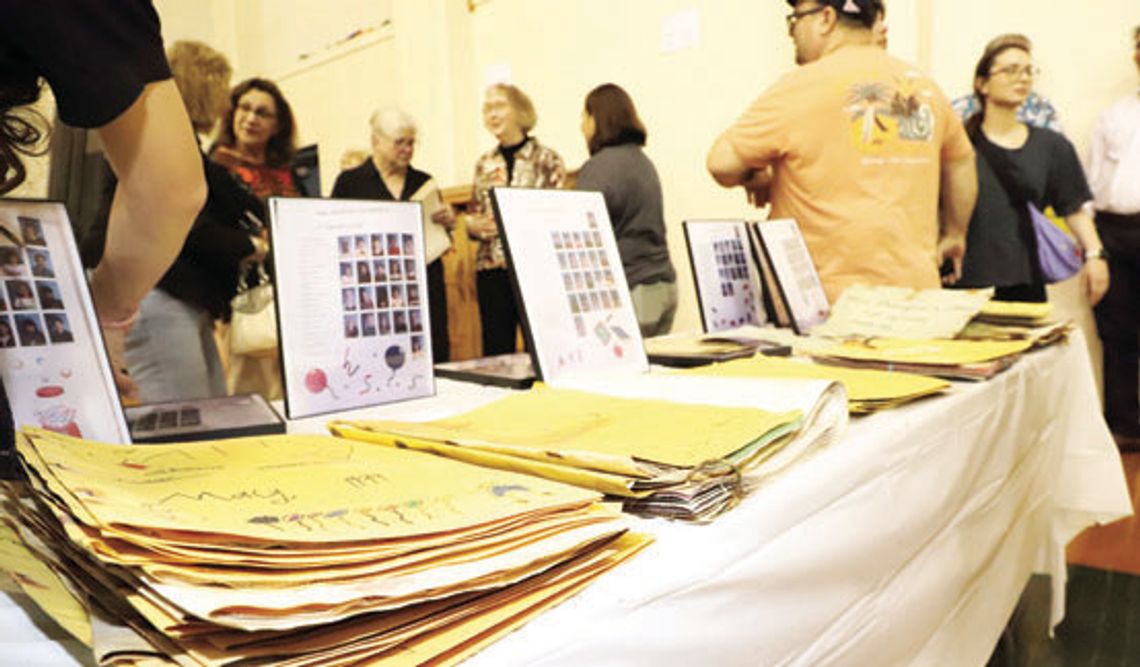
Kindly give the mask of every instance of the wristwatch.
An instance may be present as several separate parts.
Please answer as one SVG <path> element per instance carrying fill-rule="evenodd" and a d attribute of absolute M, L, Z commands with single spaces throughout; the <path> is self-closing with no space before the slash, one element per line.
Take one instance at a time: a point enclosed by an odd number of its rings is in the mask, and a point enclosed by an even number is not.
<path fill-rule="evenodd" d="M 1085 251 L 1083 257 L 1085 262 L 1095 259 L 1102 259 L 1107 260 L 1109 257 L 1107 250 L 1103 247 L 1093 250 Z"/>

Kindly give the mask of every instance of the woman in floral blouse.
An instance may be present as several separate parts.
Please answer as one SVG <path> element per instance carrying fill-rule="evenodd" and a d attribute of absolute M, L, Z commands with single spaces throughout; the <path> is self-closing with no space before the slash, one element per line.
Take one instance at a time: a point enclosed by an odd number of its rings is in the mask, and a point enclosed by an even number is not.
<path fill-rule="evenodd" d="M 476 281 L 482 329 L 483 354 L 487 356 L 514 352 L 519 315 L 506 266 L 506 259 L 493 217 L 489 190 L 496 186 L 543 188 L 561 188 L 566 180 L 563 162 L 558 154 L 529 135 L 538 120 L 532 102 L 518 87 L 506 84 L 497 84 L 487 88 L 483 109 L 484 125 L 498 142 L 497 146 L 481 156 L 476 163 L 474 182 L 475 215 L 468 223 L 468 234 L 480 242 L 476 259 Z"/>

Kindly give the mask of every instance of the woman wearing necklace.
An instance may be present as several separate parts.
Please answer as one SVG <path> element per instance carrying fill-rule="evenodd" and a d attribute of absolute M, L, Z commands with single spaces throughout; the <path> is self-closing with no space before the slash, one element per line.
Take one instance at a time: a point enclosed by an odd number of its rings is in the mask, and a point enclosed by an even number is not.
<path fill-rule="evenodd" d="M 483 108 L 484 126 L 497 139 L 498 145 L 481 156 L 476 163 L 474 182 L 475 213 L 467 225 L 468 234 L 480 242 L 476 259 L 476 281 L 482 331 L 483 355 L 488 356 L 515 352 L 516 329 L 520 319 L 509 277 L 503 248 L 493 216 L 489 190 L 496 186 L 543 188 L 562 188 L 565 180 L 565 170 L 561 156 L 528 135 L 538 120 L 530 99 L 516 86 L 505 84 L 496 84 L 487 89 Z"/>
<path fill-rule="evenodd" d="M 389 108 L 374 112 L 370 120 L 372 155 L 360 165 L 341 173 L 334 184 L 331 196 L 337 198 L 435 202 L 441 206 L 430 214 L 430 222 L 425 220 L 425 242 L 428 224 L 440 225 L 449 234 L 455 224 L 455 219 L 449 206 L 442 203 L 438 187 L 430 175 L 411 166 L 415 148 L 417 129 L 412 117 L 399 109 Z M 449 360 L 449 342 L 446 293 L 442 258 L 438 257 L 427 257 L 428 298 L 430 314 L 433 362 L 440 363 Z"/>
<path fill-rule="evenodd" d="M 1030 126 L 1018 119 L 1017 112 L 1029 94 L 1037 71 L 1026 48 L 1019 44 L 1003 43 L 988 47 L 976 66 L 974 87 L 982 109 L 966 121 L 966 129 L 977 151 L 979 195 L 969 226 L 961 279 L 955 284 L 962 287 L 995 287 L 995 298 L 1000 300 L 1044 302 L 1047 298 L 1034 235 L 1026 202 L 1042 210 L 1050 206 L 1062 217 L 1077 238 L 1085 258 L 1082 280 L 1089 302 L 1095 305 L 1107 290 L 1109 277 L 1103 248 L 1088 209 L 1092 196 L 1072 145 L 1063 136 L 1051 130 Z"/>

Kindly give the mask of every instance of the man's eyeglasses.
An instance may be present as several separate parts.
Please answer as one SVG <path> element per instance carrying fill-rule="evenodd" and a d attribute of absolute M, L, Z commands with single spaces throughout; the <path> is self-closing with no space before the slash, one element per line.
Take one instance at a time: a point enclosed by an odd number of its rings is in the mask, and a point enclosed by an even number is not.
<path fill-rule="evenodd" d="M 1040 68 L 1032 65 L 1010 65 L 999 69 L 991 70 L 990 76 L 1001 75 L 1013 79 L 1025 76 L 1032 79 L 1038 77 L 1041 73 Z"/>
<path fill-rule="evenodd" d="M 276 117 L 276 113 L 272 110 L 264 107 L 256 107 L 246 104 L 239 104 L 236 110 L 247 114 L 252 113 L 258 118 L 266 120 L 270 120 Z"/>
<path fill-rule="evenodd" d="M 824 5 L 801 11 L 795 11 L 785 16 L 787 27 L 790 34 L 793 31 L 795 26 L 799 20 L 805 17 L 824 11 L 828 6 Z"/>

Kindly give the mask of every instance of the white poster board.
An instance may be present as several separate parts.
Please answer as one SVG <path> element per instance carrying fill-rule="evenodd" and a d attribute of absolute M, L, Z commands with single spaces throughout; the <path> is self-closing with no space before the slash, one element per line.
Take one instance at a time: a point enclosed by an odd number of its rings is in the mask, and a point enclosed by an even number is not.
<path fill-rule="evenodd" d="M 419 203 L 275 198 L 270 200 L 270 220 L 273 243 L 277 309 L 287 417 L 298 418 L 434 395 L 434 383 L 421 211 Z"/>
<path fill-rule="evenodd" d="M 797 225 L 793 219 L 778 219 L 754 223 L 767 262 L 774 273 L 781 297 L 788 310 L 793 328 L 800 335 L 806 334 L 815 326 L 826 321 L 830 311 L 830 306 L 809 251 Z"/>
<path fill-rule="evenodd" d="M 683 223 L 704 331 L 711 333 L 748 325 L 764 325 L 767 319 L 764 309 L 760 275 L 753 254 L 746 224 L 743 220 L 729 221 L 700 220 Z"/>
<path fill-rule="evenodd" d="M 507 254 L 537 377 L 554 386 L 561 377 L 597 372 L 647 372 L 648 363 L 609 217 L 602 194 L 595 192 L 504 188 L 491 190 L 496 218 Z"/>
<path fill-rule="evenodd" d="M 115 443 L 130 443 L 129 437 L 73 233 L 63 204 L 0 199 L 0 223 L 6 232 L 0 235 L 0 281 L 0 364 L 16 427 L 32 426 L 86 439 Z"/>

